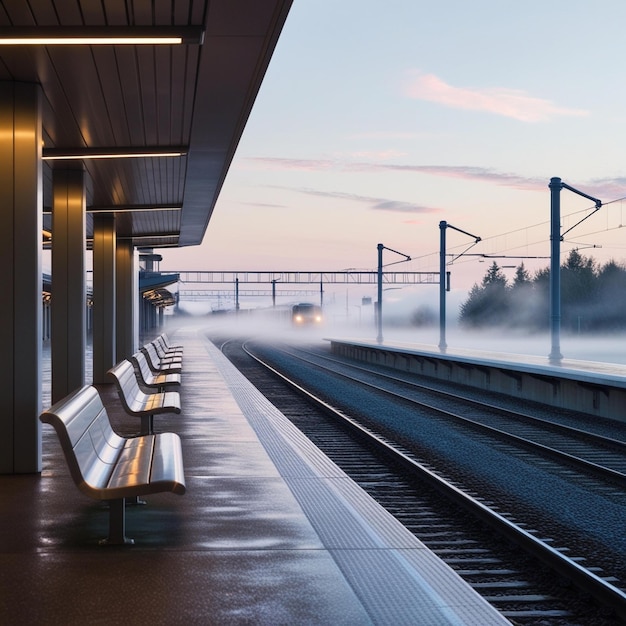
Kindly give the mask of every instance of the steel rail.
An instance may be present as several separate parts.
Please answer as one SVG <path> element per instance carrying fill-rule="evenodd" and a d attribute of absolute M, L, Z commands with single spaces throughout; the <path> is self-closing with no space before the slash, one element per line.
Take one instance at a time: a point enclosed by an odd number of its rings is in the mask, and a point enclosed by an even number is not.
<path fill-rule="evenodd" d="M 244 341 L 242 347 L 247 354 L 258 363 L 287 384 L 298 393 L 341 421 L 362 437 L 366 437 L 387 454 L 393 457 L 405 467 L 469 512 L 491 527 L 497 532 L 541 561 L 564 578 L 569 580 L 583 591 L 588 593 L 603 605 L 610 608 L 621 618 L 626 620 L 626 593 L 609 582 L 585 568 L 493 510 L 475 498 L 469 495 L 365 427 L 352 418 L 315 395 L 254 354 Z"/>
<path fill-rule="evenodd" d="M 572 434 L 591 441 L 599 445 L 626 453 L 626 442 L 609 438 L 601 435 L 541 418 L 527 413 L 515 411 L 497 405 L 447 391 L 388 374 L 359 365 L 345 362 L 329 356 L 305 350 L 299 349 L 300 351 L 308 353 L 320 359 L 325 360 L 380 377 L 394 382 L 398 382 L 416 389 L 434 393 L 449 398 L 462 401 L 480 408 L 485 408 L 520 417 L 555 431 L 565 434 Z"/>
<path fill-rule="evenodd" d="M 504 439 L 531 450 L 551 457 L 583 469 L 593 475 L 611 481 L 621 487 L 626 489 L 626 474 L 540 443 L 480 422 L 436 406 L 423 402 L 402 394 L 334 370 L 326 370 L 336 375 L 379 392 L 437 413 L 443 416 L 465 424 L 477 431 L 483 431 L 500 439 Z M 480 406 L 487 406 L 491 409 L 515 415 L 512 411 L 495 406 L 481 403 L 470 398 L 467 402 Z M 326 369 L 321 365 L 313 362 L 291 353 L 285 352 L 291 356 L 321 369 Z M 397 382 L 400 380 L 387 375 L 382 375 Z M 560 428 L 567 429 L 564 425 Z M 526 417 L 524 413 L 519 415 Z M 553 424 L 548 422 L 549 427 Z"/>

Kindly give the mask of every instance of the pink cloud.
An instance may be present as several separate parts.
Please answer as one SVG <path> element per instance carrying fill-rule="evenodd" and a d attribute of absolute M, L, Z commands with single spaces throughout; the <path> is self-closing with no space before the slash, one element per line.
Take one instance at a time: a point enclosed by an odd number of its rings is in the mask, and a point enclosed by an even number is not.
<path fill-rule="evenodd" d="M 321 160 L 266 157 L 248 157 L 243 160 L 262 169 L 268 169 L 280 171 L 296 170 L 301 171 L 327 171 L 331 170 L 353 172 L 384 172 L 389 171 L 419 173 L 460 179 L 492 182 L 496 184 L 527 190 L 535 190 L 547 186 L 549 180 L 530 178 L 518 175 L 499 172 L 486 168 L 473 166 L 417 165 L 410 165 L 374 162 L 355 162 L 335 160 Z"/>
<path fill-rule="evenodd" d="M 497 171 L 489 168 L 467 165 L 419 165 L 365 162 L 352 162 L 328 160 L 289 159 L 257 157 L 244 159 L 264 169 L 287 170 L 364 172 L 402 172 L 422 174 L 479 182 L 485 182 L 525 191 L 544 192 L 548 187 L 550 177 L 531 177 L 510 173 Z M 613 198 L 626 196 L 626 177 L 598 179 L 588 181 L 574 181 L 569 183 L 579 186 L 589 193 L 606 201 Z M 372 206 L 376 208 L 385 210 L 383 206 Z M 432 210 L 421 207 L 418 211 Z"/>
<path fill-rule="evenodd" d="M 332 192 L 301 188 L 297 190 L 305 194 L 351 201 L 367 205 L 371 209 L 379 211 L 386 211 L 404 213 L 430 213 L 442 211 L 441 209 L 420 205 L 413 203 L 388 199 L 365 196 L 343 192 Z"/>
<path fill-rule="evenodd" d="M 356 163 L 346 167 L 351 171 L 390 171 L 418 173 L 451 178 L 482 182 L 487 182 L 518 189 L 531 191 L 542 190 L 548 186 L 549 179 L 541 179 L 500 172 L 487 168 L 472 166 L 416 165 Z"/>
<path fill-rule="evenodd" d="M 584 185 L 584 191 L 597 197 L 606 202 L 618 198 L 620 199 L 626 196 L 626 177 L 616 177 L 618 178 L 595 179 Z"/>
<path fill-rule="evenodd" d="M 432 74 L 424 74 L 420 72 L 413 72 L 405 91 L 411 98 L 439 103 L 449 107 L 460 109 L 489 112 L 526 122 L 541 122 L 546 121 L 556 116 L 584 116 L 589 114 L 583 110 L 560 107 L 548 100 L 532 97 L 521 90 L 493 87 L 495 88 L 476 89 L 457 87 L 448 84 L 438 77 Z"/>

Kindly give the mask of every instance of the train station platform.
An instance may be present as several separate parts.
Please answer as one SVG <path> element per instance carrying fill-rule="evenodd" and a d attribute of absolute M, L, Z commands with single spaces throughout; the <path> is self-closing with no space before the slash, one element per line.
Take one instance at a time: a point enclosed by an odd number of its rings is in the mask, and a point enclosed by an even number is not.
<path fill-rule="evenodd" d="M 333 353 L 340 356 L 473 387 L 483 390 L 496 392 L 561 408 L 626 422 L 626 364 L 564 358 L 552 363 L 549 358 L 529 354 L 500 352 L 487 350 L 448 347 L 441 351 L 437 346 L 399 341 L 386 341 L 379 343 L 373 340 L 354 338 L 327 338 Z"/>
<path fill-rule="evenodd" d="M 134 546 L 100 547 L 97 540 L 107 534 L 108 512 L 104 506 L 80 493 L 71 480 L 54 429 L 43 425 L 43 474 L 0 476 L 0 624 L 164 624 L 257 625 L 330 624 L 493 625 L 509 623 L 407 530 L 381 508 L 270 404 L 197 329 L 181 329 L 170 337 L 184 346 L 182 414 L 155 416 L 155 431 L 175 431 L 181 435 L 188 493 L 147 496 L 147 506 L 127 506 L 126 533 L 136 541 Z M 122 412 L 112 386 L 98 386 L 117 431 L 127 435 L 138 433 L 139 423 Z"/>

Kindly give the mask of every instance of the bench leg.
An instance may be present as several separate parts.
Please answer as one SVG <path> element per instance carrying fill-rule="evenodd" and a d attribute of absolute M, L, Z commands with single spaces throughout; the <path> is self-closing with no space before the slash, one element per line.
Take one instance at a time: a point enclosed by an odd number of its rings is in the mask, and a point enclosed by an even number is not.
<path fill-rule="evenodd" d="M 127 506 L 136 505 L 147 505 L 147 502 L 139 497 L 140 496 L 133 496 L 135 497 L 125 499 L 125 503 Z"/>
<path fill-rule="evenodd" d="M 149 435 L 154 434 L 153 425 L 153 415 L 152 414 L 148 415 L 141 416 L 141 430 L 140 435 Z"/>
<path fill-rule="evenodd" d="M 130 545 L 134 544 L 134 540 L 130 539 L 125 536 L 125 498 L 119 498 L 114 500 L 109 501 L 109 537 L 100 541 L 100 545 Z"/>

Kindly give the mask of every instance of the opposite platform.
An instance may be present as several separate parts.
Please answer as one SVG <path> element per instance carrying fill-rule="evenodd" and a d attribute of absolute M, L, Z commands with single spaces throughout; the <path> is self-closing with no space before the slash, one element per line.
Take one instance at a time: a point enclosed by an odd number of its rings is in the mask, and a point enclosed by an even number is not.
<path fill-rule="evenodd" d="M 395 341 L 377 342 L 365 339 L 329 338 L 332 352 L 340 356 L 385 366 L 411 373 L 499 393 L 569 410 L 583 412 L 600 417 L 626 422 L 626 365 L 615 363 L 607 363 L 566 359 L 553 363 L 546 357 L 472 349 L 455 348 L 440 350 L 437 346 Z"/>
<path fill-rule="evenodd" d="M 509 623 L 427 548 L 380 507 L 297 430 L 195 329 L 177 332 L 175 342 L 184 344 L 182 414 L 155 416 L 155 431 L 177 431 L 182 440 L 187 486 L 186 495 L 160 494 L 148 497 L 148 507 L 134 506 L 127 509 L 127 534 L 136 540 L 135 547 L 99 548 L 96 540 L 107 533 L 107 510 L 79 493 L 70 478 L 53 430 L 44 427 L 44 471 L 41 476 L 0 476 L 0 496 L 3 506 L 0 536 L 0 619 L 3 624 L 153 623 L 158 624 L 471 624 L 480 625 Z M 120 410 L 112 387 L 101 388 L 115 426 L 125 434 L 138 433 L 139 423 Z"/>

